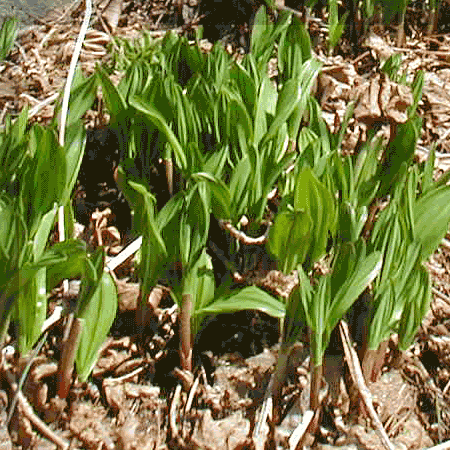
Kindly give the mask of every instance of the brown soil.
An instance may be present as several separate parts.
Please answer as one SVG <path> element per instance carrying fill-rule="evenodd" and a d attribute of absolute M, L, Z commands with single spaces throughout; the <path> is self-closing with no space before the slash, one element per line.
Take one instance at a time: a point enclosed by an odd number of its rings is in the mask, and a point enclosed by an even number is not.
<path fill-rule="evenodd" d="M 120 311 L 89 382 L 82 385 L 75 380 L 66 401 L 56 397 L 56 378 L 61 340 L 66 324 L 60 320 L 51 330 L 41 351 L 32 358 L 5 357 L 0 380 L 0 450 L 25 448 L 52 449 L 65 444 L 74 449 L 162 449 L 166 448 L 203 449 L 290 448 L 290 439 L 308 410 L 309 372 L 304 360 L 305 350 L 300 344 L 291 360 L 288 381 L 283 390 L 280 422 L 256 435 L 255 425 L 276 360 L 279 330 L 277 321 L 260 313 L 248 312 L 216 317 L 200 334 L 195 347 L 195 373 L 185 373 L 179 369 L 177 312 L 165 288 L 160 288 L 158 301 L 143 338 L 136 333 L 135 318 L 138 293 L 132 257 L 115 270 L 120 298 Z M 400 358 L 395 349 L 395 336 L 391 340 L 381 378 L 369 386 L 376 411 L 395 449 L 423 449 L 450 438 L 450 358 L 450 242 L 445 240 L 428 264 L 434 282 L 433 303 L 413 346 Z M 448 100 L 450 77 L 447 58 L 449 45 L 449 35 L 425 37 L 413 2 L 408 14 L 407 43 L 403 49 L 394 48 L 388 30 L 357 48 L 343 46 L 341 54 L 332 58 L 323 56 L 324 28 L 320 17 L 310 22 L 310 32 L 315 37 L 317 54 L 325 62 L 317 93 L 331 129 L 338 123 L 349 99 L 358 91 L 360 102 L 359 120 L 351 123 L 344 147 L 351 152 L 365 132 L 364 120 L 377 108 L 364 100 L 364 80 L 387 54 L 403 52 L 408 73 L 413 74 L 420 68 L 426 71 L 426 87 L 420 108 L 424 123 L 416 158 L 426 159 L 432 141 L 437 143 L 436 177 L 448 170 L 450 150 Z M 74 44 L 83 16 L 83 7 L 74 5 L 19 34 L 19 46 L 0 68 L 0 120 L 7 114 L 17 114 L 27 103 L 32 109 L 32 120 L 47 123 L 53 116 L 57 95 L 64 85 Z M 113 181 L 113 170 L 117 164 L 114 136 L 107 126 L 107 119 L 93 110 L 85 117 L 89 133 L 85 157 L 74 199 L 80 237 L 93 247 L 103 243 L 108 247 L 110 256 L 116 254 L 131 240 L 129 208 Z M 384 446 L 359 399 L 346 367 L 352 363 L 344 354 L 340 342 L 336 342 L 326 359 L 326 379 L 321 426 L 315 437 L 316 448 L 379 449 Z M 194 0 L 184 12 L 170 2 L 130 2 L 125 3 L 114 27 L 114 15 L 94 14 L 80 62 L 85 73 L 91 73 L 99 59 L 107 60 L 106 46 L 111 34 L 133 38 L 143 28 L 159 33 L 169 28 L 186 33 L 198 22 L 196 16 L 204 14 Z M 221 37 L 238 45 L 247 45 L 250 18 L 257 5 L 243 6 L 245 2 L 232 1 L 237 16 L 228 24 L 211 14 L 204 19 L 211 40 Z M 260 267 L 241 267 L 246 282 L 260 285 L 272 292 L 285 296 L 292 280 L 282 278 L 268 260 Z M 78 287 L 75 281 L 70 284 L 69 296 L 63 296 L 61 288 L 52 294 L 51 308 L 76 301 Z M 398 117 L 403 113 L 394 106 L 382 105 L 381 117 Z M 22 389 L 17 389 L 17 382 L 28 363 L 32 365 Z M 379 79 L 375 82 L 383 88 L 385 81 Z"/>

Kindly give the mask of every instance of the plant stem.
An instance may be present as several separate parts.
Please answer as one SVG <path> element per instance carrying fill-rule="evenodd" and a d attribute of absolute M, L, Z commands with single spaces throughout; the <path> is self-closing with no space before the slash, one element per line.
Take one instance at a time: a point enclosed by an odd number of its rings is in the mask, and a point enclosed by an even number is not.
<path fill-rule="evenodd" d="M 372 370 L 369 381 L 374 382 L 376 382 L 379 377 L 380 374 L 384 363 L 389 341 L 385 339 L 379 346 L 377 351 L 376 352 L 376 357 L 373 363 Z"/>
<path fill-rule="evenodd" d="M 314 357 L 311 357 L 310 367 L 311 375 L 310 403 L 310 408 L 314 413 L 320 406 L 320 402 L 319 397 L 322 379 L 323 371 L 323 365 L 317 365 L 319 366 L 314 365 L 313 361 Z"/>
<path fill-rule="evenodd" d="M 397 41 L 397 46 L 399 47 L 403 47 L 405 43 L 405 34 L 404 25 L 405 11 L 402 11 L 400 21 L 398 28 Z"/>
<path fill-rule="evenodd" d="M 370 382 L 372 378 L 373 366 L 374 368 L 375 364 L 378 354 L 377 350 L 375 350 L 367 349 L 362 360 L 362 370 L 364 378 L 366 384 Z"/>
<path fill-rule="evenodd" d="M 273 402 L 274 418 L 275 418 L 274 422 L 277 422 L 277 418 L 279 417 L 278 410 L 281 400 L 281 395 L 283 386 L 286 379 L 290 354 L 292 349 L 292 345 L 287 343 L 283 342 L 278 355 L 276 368 L 273 376 L 273 380 L 271 392 Z"/>
<path fill-rule="evenodd" d="M 58 370 L 58 382 L 57 395 L 62 399 L 66 399 L 69 391 L 70 383 L 73 371 L 75 358 L 78 345 L 82 330 L 82 319 L 74 318 L 71 324 L 70 332 L 67 339 L 63 341 L 63 347 L 62 354 Z"/>
<path fill-rule="evenodd" d="M 182 294 L 182 302 L 180 310 L 180 328 L 181 348 L 181 352 L 180 356 L 181 364 L 182 369 L 192 372 L 192 354 L 191 331 L 191 317 L 192 299 L 191 294 Z"/>
<path fill-rule="evenodd" d="M 173 195 L 174 188 L 173 183 L 173 171 L 174 173 L 173 166 L 173 162 L 171 158 L 164 160 L 168 189 L 171 198 Z"/>

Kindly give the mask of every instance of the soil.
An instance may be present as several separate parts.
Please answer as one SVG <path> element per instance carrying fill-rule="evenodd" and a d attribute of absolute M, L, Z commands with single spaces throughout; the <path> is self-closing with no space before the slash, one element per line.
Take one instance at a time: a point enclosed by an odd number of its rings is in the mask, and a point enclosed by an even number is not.
<path fill-rule="evenodd" d="M 25 448 L 52 449 L 66 445 L 73 449 L 200 449 L 295 448 L 294 433 L 307 415 L 310 378 L 307 360 L 307 343 L 299 343 L 289 362 L 289 376 L 283 391 L 279 421 L 259 431 L 255 429 L 278 353 L 279 321 L 254 311 L 214 316 L 195 340 L 194 373 L 179 370 L 178 312 L 168 293 L 169 282 L 158 288 L 158 302 L 142 336 L 135 325 L 139 289 L 132 256 L 115 270 L 120 299 L 119 312 L 88 383 L 81 384 L 74 378 L 67 400 L 56 397 L 57 366 L 61 353 L 61 338 L 67 325 L 63 319 L 55 323 L 38 354 L 20 359 L 15 353 L 13 332 L 5 350 L 0 380 L 0 450 Z M 391 339 L 380 379 L 369 386 L 375 410 L 395 449 L 423 449 L 450 439 L 450 356 L 450 242 L 445 240 L 427 264 L 433 279 L 433 302 L 413 346 L 401 356 L 396 351 L 395 335 Z M 426 37 L 419 2 L 410 2 L 406 23 L 407 40 L 403 50 L 394 46 L 389 28 L 362 44 L 353 43 L 346 38 L 334 58 L 323 55 L 326 32 L 319 5 L 309 25 L 317 53 L 326 65 L 317 92 L 331 129 L 342 114 L 350 94 L 374 74 L 373 69 L 386 52 L 402 52 L 409 75 L 421 68 L 425 71 L 426 86 L 420 108 L 424 123 L 416 157 L 425 160 L 432 142 L 437 142 L 436 177 L 449 169 L 449 140 L 448 88 L 450 81 L 447 58 L 450 38 L 445 33 L 448 4 L 444 2 L 438 30 L 441 34 Z M 18 46 L 0 68 L 0 90 L 1 122 L 7 114 L 17 114 L 26 103 L 35 108 L 31 119 L 46 124 L 53 116 L 56 97 L 66 77 L 74 42 L 83 17 L 83 6 L 76 3 L 19 33 Z M 123 2 L 121 14 L 108 20 L 99 13 L 91 20 L 92 29 L 87 39 L 99 47 L 85 47 L 81 57 L 81 69 L 90 74 L 99 58 L 108 59 L 106 47 L 110 34 L 132 38 L 143 28 L 159 34 L 169 29 L 188 34 L 199 22 L 205 26 L 204 37 L 211 42 L 219 38 L 236 53 L 247 51 L 252 16 L 261 2 L 238 0 L 227 3 L 189 1 L 182 9 L 170 1 L 164 2 Z M 111 258 L 134 240 L 129 206 L 113 180 L 118 161 L 117 142 L 106 118 L 92 110 L 85 119 L 88 132 L 86 151 L 74 196 L 78 237 L 85 240 L 90 248 L 105 244 Z M 315 436 L 307 436 L 303 444 L 320 449 L 381 449 L 384 445 L 360 399 L 362 395 L 349 373 L 350 362 L 337 333 L 326 358 L 321 425 Z M 293 280 L 282 277 L 267 254 L 253 248 L 253 259 L 241 254 L 232 262 L 246 284 L 256 284 L 273 293 L 286 296 Z M 49 315 L 57 306 L 76 303 L 79 282 L 72 280 L 68 295 L 60 287 L 52 293 Z M 352 122 L 343 148 L 353 151 L 364 131 L 364 112 L 359 112 L 360 121 Z M 228 238 L 216 223 L 212 233 L 213 244 Z M 21 390 L 16 384 L 27 366 L 29 371 Z M 229 275 L 223 263 L 216 276 L 218 281 Z M 233 17 L 218 7 L 233 8 Z M 220 265 L 212 244 L 209 251 Z M 288 7 L 301 9 L 301 5 L 287 3 Z M 95 3 L 94 10 L 105 12 Z"/>

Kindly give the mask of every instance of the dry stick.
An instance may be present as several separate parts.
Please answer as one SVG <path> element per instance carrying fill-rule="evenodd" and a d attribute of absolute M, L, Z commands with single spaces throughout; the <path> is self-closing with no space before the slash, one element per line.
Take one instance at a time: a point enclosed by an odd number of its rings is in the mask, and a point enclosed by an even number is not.
<path fill-rule="evenodd" d="M 85 14 L 81 28 L 76 43 L 70 64 L 69 71 L 65 87 L 62 105 L 60 126 L 59 133 L 59 143 L 63 148 L 65 141 L 65 129 L 66 125 L 71 87 L 75 72 L 77 63 L 81 52 L 82 46 L 89 24 L 92 11 L 92 4 L 91 0 L 85 0 L 86 4 Z M 81 326 L 76 320 L 72 320 L 71 329 L 69 334 L 73 341 L 63 340 L 63 352 L 58 373 L 58 396 L 65 395 L 63 398 L 67 397 L 75 357 L 76 347 L 79 337 L 76 332 L 81 333 Z M 65 241 L 64 214 L 64 206 L 60 206 L 58 213 L 58 224 L 59 238 L 60 242 Z M 63 280 L 63 293 L 67 294 L 69 285 L 67 280 Z M 67 365 L 72 363 L 72 367 Z"/>
<path fill-rule="evenodd" d="M 13 378 L 12 375 L 5 371 L 6 376 L 10 385 L 11 389 L 16 397 L 21 410 L 25 418 L 29 420 L 34 427 L 38 430 L 40 434 L 53 443 L 59 448 L 65 450 L 69 448 L 69 444 L 65 440 L 61 438 L 48 427 L 34 412 L 31 406 L 28 402 L 26 398 L 19 388 L 18 384 L 16 382 Z"/>
<path fill-rule="evenodd" d="M 357 384 L 358 390 L 366 408 L 384 447 L 389 450 L 394 450 L 394 447 L 390 441 L 384 428 L 373 406 L 370 392 L 365 383 L 358 357 L 355 350 L 352 346 L 349 334 L 348 325 L 343 321 L 341 320 L 339 328 L 346 358 L 353 381 Z"/>
<path fill-rule="evenodd" d="M 59 143 L 62 148 L 65 143 L 65 130 L 67 119 L 71 87 L 73 80 L 78 60 L 82 49 L 82 45 L 88 28 L 92 11 L 92 5 L 91 0 L 86 0 L 86 5 L 85 16 L 78 36 L 72 57 L 65 87 L 62 105 L 60 126 L 59 133 Z M 58 213 L 58 221 L 59 241 L 61 242 L 65 240 L 64 216 L 64 206 L 60 206 Z M 68 293 L 68 280 L 64 280 L 64 293 Z"/>
<path fill-rule="evenodd" d="M 450 305 L 450 298 L 446 295 L 441 292 L 437 289 L 433 287 L 432 289 L 432 293 L 433 293 L 447 304 Z"/>
<path fill-rule="evenodd" d="M 447 441 L 445 442 L 432 447 L 430 447 L 424 450 L 450 450 L 450 441 Z"/>
<path fill-rule="evenodd" d="M 25 381 L 31 367 L 35 359 L 39 353 L 47 337 L 47 333 L 44 333 L 40 340 L 36 346 L 21 376 L 18 384 L 16 384 L 17 387 L 15 395 L 13 397 L 8 415 L 5 424 L 7 428 L 15 410 L 16 405 L 18 401 L 19 392 L 21 392 L 22 387 Z"/>
<path fill-rule="evenodd" d="M 178 429 L 176 423 L 177 407 L 180 402 L 182 388 L 181 384 L 178 384 L 175 391 L 170 407 L 169 416 L 169 425 L 172 437 L 172 439 L 183 442 L 182 438 L 179 434 Z"/>

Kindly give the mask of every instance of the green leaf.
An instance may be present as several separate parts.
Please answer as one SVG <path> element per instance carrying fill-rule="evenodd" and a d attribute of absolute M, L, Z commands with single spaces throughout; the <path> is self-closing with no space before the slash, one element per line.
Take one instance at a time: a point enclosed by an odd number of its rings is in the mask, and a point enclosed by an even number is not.
<path fill-rule="evenodd" d="M 420 117 L 416 116 L 407 121 L 406 123 L 397 125 L 396 133 L 394 138 L 387 149 L 378 171 L 377 178 L 381 179 L 382 184 L 378 195 L 381 197 L 387 194 L 395 184 L 396 180 L 398 180 L 402 165 L 411 163 L 414 154 L 417 141 L 420 135 L 422 121 Z"/>
<path fill-rule="evenodd" d="M 234 169 L 231 177 L 229 189 L 232 197 L 231 200 L 231 206 L 232 210 L 231 212 L 232 220 L 238 221 L 247 208 L 249 197 L 249 183 L 251 179 L 252 170 L 249 156 L 246 156 L 240 160 Z"/>
<path fill-rule="evenodd" d="M 15 18 L 8 18 L 3 21 L 0 31 L 0 61 L 4 60 L 9 54 L 13 48 L 17 33 L 19 20 Z"/>
<path fill-rule="evenodd" d="M 213 215 L 218 219 L 229 220 L 231 217 L 230 206 L 231 208 L 231 196 L 230 191 L 226 185 L 219 179 L 209 174 L 205 173 L 200 173 L 193 175 L 193 179 L 205 181 L 207 184 L 211 193 L 211 203 Z"/>
<path fill-rule="evenodd" d="M 423 70 L 419 70 L 416 74 L 413 82 L 411 87 L 413 95 L 413 103 L 408 109 L 408 116 L 411 117 L 416 113 L 418 105 L 422 98 L 423 89 L 425 81 L 425 76 Z"/>
<path fill-rule="evenodd" d="M 373 252 L 363 259 L 360 259 L 354 269 L 353 273 L 343 280 L 341 286 L 338 290 L 332 302 L 326 318 L 327 328 L 327 332 L 330 336 L 332 330 L 343 316 L 349 309 L 359 296 L 378 275 L 382 267 L 383 258 L 381 252 Z"/>
<path fill-rule="evenodd" d="M 267 132 L 268 128 L 267 117 L 268 114 L 275 115 L 278 95 L 277 91 L 269 78 L 267 73 L 263 73 L 259 88 L 257 101 L 254 107 L 254 139 L 253 143 L 256 148 L 264 136 Z"/>
<path fill-rule="evenodd" d="M 406 291 L 406 303 L 400 320 L 398 333 L 399 339 L 399 347 L 401 351 L 405 351 L 412 345 L 418 330 L 422 323 L 425 316 L 428 311 L 431 299 L 431 284 L 430 275 L 424 267 L 420 266 L 409 279 Z"/>
<path fill-rule="evenodd" d="M 324 184 L 318 180 L 313 172 L 310 168 L 306 167 L 299 174 L 296 181 L 294 196 L 294 209 L 297 211 L 305 211 L 308 216 L 312 219 L 312 228 L 311 247 L 309 254 L 310 264 L 312 264 L 325 254 L 329 233 L 334 233 L 337 220 L 337 210 L 333 196 L 328 190 Z"/>
<path fill-rule="evenodd" d="M 210 209 L 208 196 L 205 185 L 198 183 L 195 187 L 186 197 L 186 204 L 180 219 L 180 249 L 183 271 L 187 271 L 191 269 L 200 256 L 207 242 L 210 220 Z"/>
<path fill-rule="evenodd" d="M 261 57 L 262 53 L 269 43 L 270 29 L 268 16 L 267 16 L 265 7 L 261 6 L 258 10 L 255 16 L 254 21 L 251 37 L 250 47 L 251 53 L 255 55 L 255 58 Z"/>
<path fill-rule="evenodd" d="M 79 278 L 83 275 L 85 267 L 87 255 L 85 242 L 77 239 L 68 239 L 60 243 L 55 244 L 50 248 L 46 250 L 46 254 L 48 255 L 52 254 L 60 258 L 55 264 L 49 264 L 47 267 L 47 291 L 51 291 L 55 287 L 64 279 L 74 279 Z"/>
<path fill-rule="evenodd" d="M 438 186 L 434 186 L 433 177 L 436 155 L 436 145 L 432 144 L 430 150 L 423 172 L 422 179 L 422 193 L 427 194 L 432 188 Z"/>
<path fill-rule="evenodd" d="M 41 256 L 44 250 L 47 243 L 50 232 L 54 224 L 57 210 L 56 203 L 54 208 L 44 215 L 40 221 L 40 222 L 33 239 L 33 250 L 34 258 L 37 259 Z"/>
<path fill-rule="evenodd" d="M 175 153 L 179 165 L 182 171 L 186 172 L 188 169 L 186 156 L 178 139 L 170 127 L 163 115 L 154 107 L 136 96 L 130 99 L 130 105 L 132 106 L 142 113 L 146 115 L 165 136 L 170 144 Z"/>
<path fill-rule="evenodd" d="M 303 87 L 297 79 L 289 79 L 280 90 L 276 107 L 276 112 L 274 120 L 271 124 L 269 130 L 265 139 L 275 136 L 281 126 L 285 123 L 292 113 L 303 96 L 307 95 L 305 92 Z"/>
<path fill-rule="evenodd" d="M 198 310 L 194 313 L 195 315 L 204 314 L 214 314 L 231 313 L 246 310 L 256 310 L 269 315 L 269 316 L 282 319 L 285 314 L 285 307 L 283 303 L 261 289 L 255 286 L 250 286 L 242 289 L 228 297 L 224 298 L 220 298 L 207 306 Z"/>
<path fill-rule="evenodd" d="M 69 112 L 67 119 L 67 126 L 70 126 L 80 120 L 87 110 L 91 109 L 97 94 L 98 79 L 94 74 L 86 78 L 83 77 L 79 68 L 76 68 L 82 82 L 77 83 L 73 83 L 70 94 Z"/>
<path fill-rule="evenodd" d="M 129 181 L 128 184 L 142 196 L 142 202 L 141 207 L 143 207 L 142 215 L 141 217 L 144 221 L 143 226 L 149 231 L 149 235 L 151 239 L 155 242 L 163 255 L 167 256 L 167 252 L 166 247 L 159 228 L 155 219 L 155 204 L 156 200 L 154 196 L 150 193 L 144 185 L 133 181 Z"/>
<path fill-rule="evenodd" d="M 192 294 L 192 333 L 194 337 L 199 330 L 203 315 L 197 315 L 196 312 L 209 305 L 213 301 L 215 293 L 215 281 L 213 267 L 211 257 L 203 250 L 202 254 L 189 273 L 183 281 L 185 290 L 188 284 L 188 289 Z"/>
<path fill-rule="evenodd" d="M 111 115 L 114 119 L 120 116 L 127 110 L 127 106 L 124 98 L 117 88 L 113 84 L 104 70 L 104 69 L 99 66 L 97 69 L 96 74 L 99 84 L 102 88 L 104 98 L 108 109 Z"/>
<path fill-rule="evenodd" d="M 27 224 L 30 230 L 30 234 L 34 235 L 42 216 L 51 210 L 55 204 L 60 205 L 64 194 L 67 183 L 66 174 L 67 176 L 66 159 L 64 150 L 58 143 L 55 132 L 51 129 L 47 129 L 35 124 L 30 131 L 30 139 L 29 143 L 30 151 L 36 152 L 32 161 L 29 161 L 28 168 L 23 185 L 22 197 L 26 205 L 27 217 L 26 215 Z"/>
<path fill-rule="evenodd" d="M 276 257 L 280 264 L 281 271 L 285 274 L 289 274 L 298 265 L 303 263 L 310 248 L 313 231 L 312 228 L 314 224 L 310 216 L 304 211 L 283 211 L 277 214 L 274 224 L 269 231 L 268 248 L 269 252 Z"/>
<path fill-rule="evenodd" d="M 433 190 L 422 196 L 418 199 L 414 207 L 414 224 L 415 240 L 419 242 L 422 246 L 421 256 L 422 261 L 426 260 L 437 248 L 447 232 L 450 219 L 450 186 L 446 186 Z"/>
<path fill-rule="evenodd" d="M 111 275 L 104 271 L 100 278 L 96 288 L 86 305 L 77 317 L 82 319 L 82 329 L 76 357 L 76 364 L 77 372 L 81 382 L 86 381 L 98 359 L 98 353 L 108 334 L 115 318 L 118 306 L 118 297 L 116 285 Z M 79 300 L 85 302 L 84 298 Z"/>
<path fill-rule="evenodd" d="M 34 345 L 41 334 L 41 329 L 46 317 L 47 311 L 46 271 L 45 267 L 39 270 L 22 289 L 20 289 L 16 304 L 17 306 L 17 316 L 19 323 L 19 348 L 22 356 L 27 355 Z"/>
<path fill-rule="evenodd" d="M 60 197 L 61 199 L 61 204 L 66 204 L 69 200 L 78 177 L 79 169 L 80 169 L 84 154 L 86 142 L 86 131 L 84 125 L 79 122 L 67 127 L 66 132 L 64 151 L 66 162 L 66 183 L 64 191 Z"/>
<path fill-rule="evenodd" d="M 378 349 L 380 344 L 387 339 L 393 331 L 396 323 L 398 319 L 395 315 L 397 297 L 392 280 L 389 280 L 378 288 L 374 294 L 374 306 L 375 311 L 369 327 L 368 338 L 368 347 L 370 350 L 374 350 Z"/>

